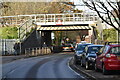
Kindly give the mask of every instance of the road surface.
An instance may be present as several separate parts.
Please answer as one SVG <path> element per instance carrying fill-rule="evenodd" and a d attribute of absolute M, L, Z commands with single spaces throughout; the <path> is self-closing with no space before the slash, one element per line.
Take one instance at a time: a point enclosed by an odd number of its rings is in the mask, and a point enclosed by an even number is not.
<path fill-rule="evenodd" d="M 27 78 L 33 78 L 37 79 L 46 78 L 72 78 L 86 80 L 84 76 L 80 74 L 79 74 L 72 70 L 69 66 L 69 61 L 70 59 L 73 55 L 73 53 L 67 52 L 66 53 L 62 53 L 50 55 L 42 56 L 35 57 L 23 59 L 18 60 L 8 63 L 3 64 L 2 67 L 3 73 L 2 77 L 5 79 L 9 80 L 10 78 L 13 79 L 20 78 L 24 80 Z"/>

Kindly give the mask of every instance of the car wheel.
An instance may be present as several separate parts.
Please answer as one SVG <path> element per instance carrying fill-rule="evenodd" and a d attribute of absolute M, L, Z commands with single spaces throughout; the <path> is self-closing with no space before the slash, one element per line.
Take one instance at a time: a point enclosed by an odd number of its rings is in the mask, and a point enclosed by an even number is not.
<path fill-rule="evenodd" d="M 90 67 L 88 62 L 86 60 L 85 68 L 88 70 Z"/>
<path fill-rule="evenodd" d="M 97 73 L 99 70 L 97 67 L 96 63 L 95 62 L 94 68 Z"/>
<path fill-rule="evenodd" d="M 108 74 L 108 70 L 106 70 L 104 65 L 103 63 L 102 70 L 103 74 L 106 75 Z"/>
<path fill-rule="evenodd" d="M 77 64 L 77 61 L 75 55 L 74 58 L 74 64 Z"/>
<path fill-rule="evenodd" d="M 81 67 L 83 67 L 83 63 L 82 58 L 80 63 Z"/>
<path fill-rule="evenodd" d="M 76 60 L 74 60 L 75 65 L 79 64 L 78 63 L 78 61 Z"/>
<path fill-rule="evenodd" d="M 75 50 L 71 49 L 72 52 L 75 52 L 73 51 Z"/>

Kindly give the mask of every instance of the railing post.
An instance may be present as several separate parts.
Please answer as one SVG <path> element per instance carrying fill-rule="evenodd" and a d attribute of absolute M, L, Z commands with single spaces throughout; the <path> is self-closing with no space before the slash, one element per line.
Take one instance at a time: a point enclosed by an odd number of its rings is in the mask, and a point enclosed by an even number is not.
<path fill-rule="evenodd" d="M 51 16 L 51 23 L 52 21 L 52 14 Z"/>
<path fill-rule="evenodd" d="M 36 23 L 36 14 L 34 17 Z"/>
<path fill-rule="evenodd" d="M 34 49 L 32 47 L 32 52 L 31 56 L 35 55 L 34 54 Z"/>
<path fill-rule="evenodd" d="M 17 26 L 18 15 L 16 18 L 16 24 Z"/>
<path fill-rule="evenodd" d="M 20 28 L 18 26 L 18 38 L 20 41 Z"/>
<path fill-rule="evenodd" d="M 39 54 L 40 56 L 41 49 L 39 46 Z"/>
<path fill-rule="evenodd" d="M 83 22 L 85 22 L 85 12 L 83 12 Z"/>
<path fill-rule="evenodd" d="M 63 14 L 63 22 L 65 25 L 65 14 Z"/>
<path fill-rule="evenodd" d="M 93 21 L 95 21 L 95 16 L 93 12 Z"/>
<path fill-rule="evenodd" d="M 42 56 L 44 53 L 44 48 L 42 46 Z"/>
<path fill-rule="evenodd" d="M 54 22 L 56 25 L 56 15 L 54 13 Z"/>
<path fill-rule="evenodd" d="M 25 47 L 25 49 L 25 57 L 27 52 L 26 49 Z"/>
<path fill-rule="evenodd" d="M 25 29 L 25 37 L 27 37 L 27 24 L 26 22 Z"/>
<path fill-rule="evenodd" d="M 34 57 L 36 54 L 36 49 L 34 47 Z"/>
<path fill-rule="evenodd" d="M 30 48 L 28 48 L 28 53 L 26 54 L 30 54 Z"/>
<path fill-rule="evenodd" d="M 73 12 L 73 23 L 75 23 L 75 14 Z"/>
<path fill-rule="evenodd" d="M 44 22 L 46 25 L 46 14 L 44 14 Z"/>
<path fill-rule="evenodd" d="M 47 53 L 47 46 L 46 48 L 46 55 Z"/>
<path fill-rule="evenodd" d="M 37 48 L 36 49 L 36 57 L 38 55 Z"/>

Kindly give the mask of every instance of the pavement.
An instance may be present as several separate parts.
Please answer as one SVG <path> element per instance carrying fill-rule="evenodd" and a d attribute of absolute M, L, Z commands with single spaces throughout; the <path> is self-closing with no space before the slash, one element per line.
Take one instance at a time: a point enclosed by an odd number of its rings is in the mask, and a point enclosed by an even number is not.
<path fill-rule="evenodd" d="M 72 58 L 69 63 L 70 63 L 70 67 L 74 70 L 79 73 L 83 73 L 84 74 L 88 77 L 93 80 L 105 80 L 103 79 L 108 80 L 120 80 L 120 71 L 111 71 L 109 75 L 104 75 L 103 76 L 102 71 L 96 72 L 94 69 L 86 70 L 85 67 L 81 67 L 80 65 L 75 65 L 74 63 L 74 59 Z"/>
<path fill-rule="evenodd" d="M 24 55 L 17 55 L 15 56 L 1 56 L 0 58 L 2 58 L 1 61 L 2 59 L 2 64 L 14 61 L 19 59 L 28 58 Z"/>
<path fill-rule="evenodd" d="M 2 62 L 0 62 L 0 64 L 3 64 L 11 62 L 17 60 L 27 58 L 35 57 L 37 56 L 32 56 L 20 55 L 11 55 L 9 56 L 0 56 L 0 60 L 2 60 Z M 48 55 L 52 55 L 53 53 L 49 54 L 39 55 L 41 56 Z"/>

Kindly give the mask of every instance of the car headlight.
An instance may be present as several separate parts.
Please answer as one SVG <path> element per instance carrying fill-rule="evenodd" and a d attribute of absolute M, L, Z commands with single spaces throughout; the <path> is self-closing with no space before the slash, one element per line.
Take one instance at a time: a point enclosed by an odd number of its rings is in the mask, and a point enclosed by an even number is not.
<path fill-rule="evenodd" d="M 91 57 L 88 57 L 88 60 L 91 60 Z"/>
<path fill-rule="evenodd" d="M 89 57 L 88 56 L 88 60 L 95 60 L 95 58 Z"/>
<path fill-rule="evenodd" d="M 82 54 L 78 54 L 78 56 L 82 56 Z"/>

